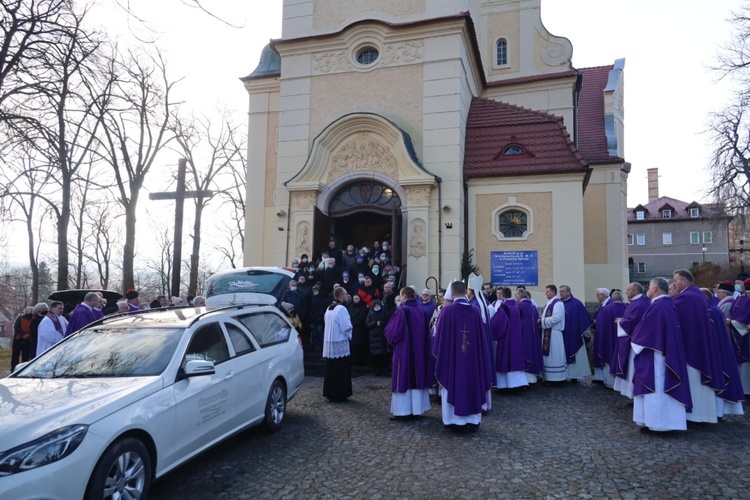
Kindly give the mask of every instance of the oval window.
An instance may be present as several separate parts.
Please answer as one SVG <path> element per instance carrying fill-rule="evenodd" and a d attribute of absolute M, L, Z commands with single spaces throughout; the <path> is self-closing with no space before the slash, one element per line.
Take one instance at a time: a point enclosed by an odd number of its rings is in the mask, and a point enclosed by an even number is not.
<path fill-rule="evenodd" d="M 359 64 L 364 65 L 369 65 L 373 63 L 378 59 L 379 53 L 377 49 L 373 47 L 368 46 L 359 50 L 356 55 L 356 59 Z"/>

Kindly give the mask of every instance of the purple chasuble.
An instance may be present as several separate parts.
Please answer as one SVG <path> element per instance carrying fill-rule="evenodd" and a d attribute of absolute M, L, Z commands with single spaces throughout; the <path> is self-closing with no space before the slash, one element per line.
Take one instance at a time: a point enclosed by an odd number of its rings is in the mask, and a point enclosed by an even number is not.
<path fill-rule="evenodd" d="M 617 343 L 617 326 L 615 322 L 615 318 L 622 317 L 626 308 L 625 304 L 621 302 L 611 301 L 598 311 L 596 317 L 597 320 L 594 338 L 593 355 L 593 366 L 596 368 L 604 368 L 605 364 L 610 364 L 616 349 Z"/>
<path fill-rule="evenodd" d="M 689 386 L 686 361 L 677 313 L 670 297 L 664 296 L 650 303 L 641 321 L 636 327 L 631 338 L 632 343 L 646 348 L 634 357 L 634 374 L 633 378 L 634 390 L 634 397 L 653 393 L 655 389 L 654 352 L 659 352 L 664 356 L 666 365 L 664 387 L 664 393 L 668 395 L 685 406 L 687 412 L 692 411 L 692 402 Z"/>
<path fill-rule="evenodd" d="M 101 310 L 97 309 L 93 309 L 93 315 L 96 321 L 104 317 L 104 315 Z"/>
<path fill-rule="evenodd" d="M 541 332 L 538 321 L 539 317 L 539 311 L 529 299 L 523 299 L 518 304 L 521 320 L 525 361 L 527 373 L 538 375 L 542 373 L 543 361 L 541 346 Z"/>
<path fill-rule="evenodd" d="M 631 348 L 631 337 L 636 327 L 641 321 L 644 314 L 650 304 L 649 299 L 644 293 L 640 298 L 636 299 L 628 304 L 618 325 L 629 335 L 626 337 L 617 337 L 617 346 L 610 367 L 610 373 L 622 379 L 627 379 L 629 355 Z"/>
<path fill-rule="evenodd" d="M 526 370 L 525 355 L 524 351 L 520 312 L 517 304 L 512 298 L 504 301 L 491 320 L 491 328 L 494 338 L 497 342 L 495 371 L 499 373 L 522 372 Z"/>
<path fill-rule="evenodd" d="M 720 309 L 716 306 L 709 306 L 709 314 L 716 337 L 719 350 L 719 354 L 727 390 L 718 393 L 716 396 L 726 401 L 737 402 L 745 400 L 740 374 L 729 332 L 726 324 L 724 315 Z"/>
<path fill-rule="evenodd" d="M 466 416 L 482 413 L 482 407 L 487 401 L 487 392 L 491 389 L 494 376 L 485 331 L 480 312 L 463 297 L 443 307 L 437 323 L 437 328 L 433 351 L 436 358 L 435 373 L 437 381 L 448 392 L 448 403 L 453 405 L 456 416 Z"/>
<path fill-rule="evenodd" d="M 562 301 L 565 309 L 565 327 L 563 331 L 563 337 L 568 364 L 575 364 L 575 358 L 577 353 L 583 345 L 583 334 L 593 323 L 589 314 L 582 302 L 571 295 L 569 299 Z"/>
<path fill-rule="evenodd" d="M 695 285 L 690 285 L 672 299 L 677 312 L 687 364 L 701 373 L 701 383 L 717 391 L 723 391 L 726 387 L 719 359 L 716 337 L 708 334 L 713 332 L 708 313 L 707 299 L 701 290 Z"/>
<path fill-rule="evenodd" d="M 93 310 L 83 303 L 79 303 L 71 315 L 65 336 L 71 335 L 96 320 Z"/>
<path fill-rule="evenodd" d="M 436 309 L 436 305 L 434 299 L 430 298 L 429 302 L 425 303 L 420 299 L 419 301 L 419 305 L 424 309 L 426 314 L 428 318 L 432 318 L 433 315 Z"/>
<path fill-rule="evenodd" d="M 434 374 L 429 370 L 430 344 L 428 325 L 428 319 L 424 310 L 414 298 L 404 302 L 401 307 L 397 308 L 384 329 L 384 335 L 393 349 L 392 392 L 405 393 L 411 389 L 427 389 L 434 386 Z"/>
<path fill-rule="evenodd" d="M 750 298 L 746 295 L 742 295 L 735 300 L 731 309 L 729 317 L 731 319 L 737 321 L 746 325 L 750 325 Z M 741 364 L 750 361 L 750 335 L 742 335 L 732 326 L 732 338 L 734 342 L 736 356 L 738 364 Z"/>
<path fill-rule="evenodd" d="M 141 309 L 140 307 L 136 306 L 133 304 L 128 304 L 129 311 L 131 312 L 140 311 Z"/>

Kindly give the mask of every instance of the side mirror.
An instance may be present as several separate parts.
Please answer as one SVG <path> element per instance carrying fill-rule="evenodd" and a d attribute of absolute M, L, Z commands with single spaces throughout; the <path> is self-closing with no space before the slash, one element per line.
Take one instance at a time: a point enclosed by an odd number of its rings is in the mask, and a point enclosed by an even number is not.
<path fill-rule="evenodd" d="M 183 378 L 195 376 L 215 374 L 215 367 L 213 361 L 207 360 L 190 360 L 186 362 L 184 369 Z"/>

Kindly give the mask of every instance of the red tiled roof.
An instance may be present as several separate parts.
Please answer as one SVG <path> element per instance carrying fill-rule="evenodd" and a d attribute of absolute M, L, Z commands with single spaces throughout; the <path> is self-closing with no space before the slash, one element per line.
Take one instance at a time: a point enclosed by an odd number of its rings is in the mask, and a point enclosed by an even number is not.
<path fill-rule="evenodd" d="M 628 208 L 628 222 L 637 222 L 641 223 L 646 222 L 678 220 L 683 219 L 690 219 L 689 208 L 700 208 L 700 218 L 713 217 L 726 215 L 724 208 L 721 204 L 699 204 L 695 202 L 687 202 L 664 196 L 645 204 L 641 204 L 633 208 Z M 671 219 L 662 219 L 661 208 L 672 209 Z M 645 220 L 637 220 L 635 212 L 640 209 L 644 209 L 645 213 Z"/>
<path fill-rule="evenodd" d="M 578 70 L 583 74 L 578 113 L 578 128 L 577 145 L 580 152 L 589 163 L 599 163 L 618 162 L 623 160 L 615 156 L 610 156 L 607 145 L 607 140 L 605 132 L 604 113 L 604 90 L 607 85 L 610 71 L 614 69 L 613 65 L 588 68 Z"/>
<path fill-rule="evenodd" d="M 466 178 L 577 172 L 584 173 L 588 171 L 587 164 L 574 146 L 563 124 L 562 118 L 553 115 L 487 99 L 473 97 L 467 121 L 464 163 L 464 173 Z M 505 148 L 511 145 L 521 146 L 526 154 L 512 155 L 501 155 Z"/>

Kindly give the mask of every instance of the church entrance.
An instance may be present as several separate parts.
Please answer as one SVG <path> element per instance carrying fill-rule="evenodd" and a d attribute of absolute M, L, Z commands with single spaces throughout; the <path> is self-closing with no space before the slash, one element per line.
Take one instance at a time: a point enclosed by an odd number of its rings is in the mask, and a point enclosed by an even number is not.
<path fill-rule="evenodd" d="M 401 201 L 397 194 L 387 186 L 371 181 L 359 181 L 342 187 L 330 201 L 327 216 L 316 207 L 314 226 L 314 259 L 319 258 L 322 250 L 328 248 L 328 243 L 332 238 L 336 243 L 337 247 L 343 250 L 350 244 L 358 248 L 365 246 L 372 250 L 373 242 L 388 241 L 391 245 L 391 254 L 395 264 L 399 266 L 402 260 L 401 236 L 402 228 Z"/>

